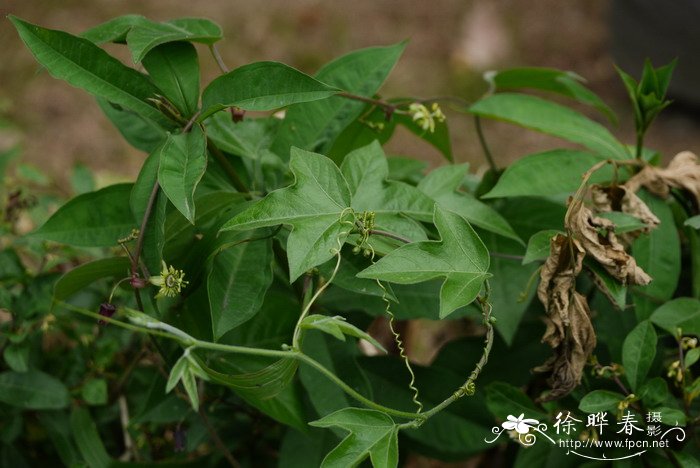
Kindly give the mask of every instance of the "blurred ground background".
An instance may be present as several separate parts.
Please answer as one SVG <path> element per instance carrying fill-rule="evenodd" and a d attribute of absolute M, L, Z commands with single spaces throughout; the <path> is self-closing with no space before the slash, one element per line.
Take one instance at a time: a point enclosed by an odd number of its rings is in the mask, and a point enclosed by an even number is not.
<path fill-rule="evenodd" d="M 612 130 L 626 142 L 633 143 L 632 119 L 624 90 L 614 72 L 610 41 L 610 3 L 602 0 L 579 2 L 556 0 L 442 0 L 438 2 L 358 0 L 339 2 L 327 0 L 270 0 L 263 2 L 236 0 L 209 0 L 205 2 L 178 0 L 138 1 L 134 0 L 3 0 L 0 4 L 2 16 L 11 13 L 44 26 L 77 33 L 116 16 L 129 13 L 138 13 L 159 21 L 182 16 L 202 16 L 221 23 L 226 38 L 218 47 L 230 68 L 258 60 L 280 60 L 312 74 L 325 62 L 353 49 L 411 39 L 407 50 L 382 91 L 383 96 L 415 96 L 456 95 L 473 101 L 486 89 L 480 77 L 484 70 L 523 65 L 553 67 L 575 71 L 620 114 L 620 126 Z M 64 180 L 75 162 L 82 162 L 107 177 L 134 177 L 145 156 L 127 145 L 106 120 L 90 96 L 40 72 L 33 58 L 22 44 L 7 19 L 0 20 L 0 115 L 17 125 L 15 130 L 1 132 L 0 147 L 21 142 L 26 160 L 40 166 L 59 181 Z M 648 136 L 647 143 L 668 157 L 683 149 L 695 150 L 698 145 L 698 125 L 685 114 L 672 110 L 663 114 Z M 486 132 L 496 158 L 501 165 L 530 152 L 560 144 L 555 140 L 503 124 L 486 122 Z M 484 164 L 469 117 L 448 111 L 457 161 L 470 161 L 475 169 Z M 421 157 L 436 165 L 440 159 L 432 149 L 406 134 L 398 134 L 388 147 L 391 153 Z M 206 48 L 199 48 L 205 84 L 219 73 Z M 109 47 L 128 63 L 124 47 Z M 586 112 L 601 122 L 600 116 Z"/>

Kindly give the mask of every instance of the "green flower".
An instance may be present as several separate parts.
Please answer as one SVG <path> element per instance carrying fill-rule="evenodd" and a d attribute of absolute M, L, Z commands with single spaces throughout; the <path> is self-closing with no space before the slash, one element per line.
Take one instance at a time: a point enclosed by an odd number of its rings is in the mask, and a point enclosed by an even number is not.
<path fill-rule="evenodd" d="M 184 280 L 185 273 L 181 270 L 177 270 L 172 266 L 168 266 L 163 260 L 161 272 L 159 276 L 151 276 L 149 279 L 150 283 L 161 288 L 155 298 L 166 297 L 174 297 L 180 293 L 182 288 L 186 286 L 189 282 Z"/>
<path fill-rule="evenodd" d="M 409 107 L 409 113 L 413 120 L 425 131 L 434 132 L 435 128 L 435 121 L 444 122 L 445 116 L 437 103 L 433 103 L 429 110 L 424 104 L 416 103 L 412 103 Z"/>

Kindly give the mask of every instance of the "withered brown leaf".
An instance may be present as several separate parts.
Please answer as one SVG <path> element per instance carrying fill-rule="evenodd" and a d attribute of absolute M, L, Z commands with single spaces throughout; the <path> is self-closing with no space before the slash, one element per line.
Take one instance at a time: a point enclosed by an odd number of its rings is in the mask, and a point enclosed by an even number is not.
<path fill-rule="evenodd" d="M 636 263 L 635 259 L 625 251 L 625 247 L 614 233 L 614 224 L 609 220 L 596 216 L 589 208 L 585 206 L 581 198 L 572 198 L 565 220 L 565 226 L 567 230 L 574 238 L 580 242 L 584 250 L 598 262 L 613 276 L 623 284 L 636 285 L 647 285 L 652 279 Z"/>
<path fill-rule="evenodd" d="M 599 213 L 603 213 L 617 211 L 628 214 L 640 219 L 647 227 L 639 230 L 630 232 L 620 235 L 620 238 L 629 244 L 642 232 L 647 233 L 653 228 L 657 226 L 660 222 L 658 218 L 649 208 L 644 201 L 625 185 L 613 185 L 605 187 L 596 185 L 590 187 L 591 193 L 591 197 L 595 210 Z"/>
<path fill-rule="evenodd" d="M 689 151 L 684 151 L 676 155 L 666 168 L 662 168 L 650 166 L 645 166 L 642 170 L 627 181 L 625 185 L 633 192 L 637 192 L 639 188 L 644 187 L 652 193 L 660 197 L 664 198 L 668 197 L 670 188 L 675 188 L 688 191 L 693 197 L 696 209 L 700 207 L 700 161 L 696 155 Z"/>
<path fill-rule="evenodd" d="M 548 383 L 552 389 L 541 401 L 548 401 L 565 396 L 579 384 L 585 365 L 596 344 L 596 337 L 590 318 L 590 313 L 585 297 L 575 291 L 575 280 L 581 270 L 585 251 L 577 240 L 560 234 L 551 239 L 550 255 L 541 269 L 541 281 L 538 287 L 537 293 L 547 312 L 545 320 L 547 328 L 542 340 L 554 349 L 554 355 L 534 370 L 540 372 L 551 372 Z"/>

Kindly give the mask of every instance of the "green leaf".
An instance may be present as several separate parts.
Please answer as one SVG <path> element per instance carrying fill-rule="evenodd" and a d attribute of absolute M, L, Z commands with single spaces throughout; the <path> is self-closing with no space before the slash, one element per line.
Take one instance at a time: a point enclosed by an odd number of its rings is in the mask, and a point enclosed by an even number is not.
<path fill-rule="evenodd" d="M 135 64 L 141 62 L 149 51 L 160 45 L 173 42 L 182 41 L 197 42 L 207 44 L 213 44 L 222 38 L 221 28 L 210 20 L 193 18 L 182 18 L 161 23 L 145 20 L 136 21 L 126 36 L 126 40 Z"/>
<path fill-rule="evenodd" d="M 97 260 L 80 265 L 67 272 L 55 283 L 53 291 L 53 296 L 55 300 L 62 301 L 77 293 L 98 280 L 104 278 L 118 277 L 120 279 L 129 276 L 130 260 L 126 257 L 111 257 Z"/>
<path fill-rule="evenodd" d="M 514 240 L 518 242 L 522 242 L 509 224 L 499 213 L 489 206 L 481 202 L 471 195 L 460 190 L 465 175 L 468 171 L 468 164 L 443 166 L 432 171 L 418 183 L 418 188 L 433 199 L 443 208 L 454 212 L 460 215 L 476 226 Z"/>
<path fill-rule="evenodd" d="M 81 390 L 81 396 L 85 402 L 89 405 L 97 406 L 106 404 L 108 395 L 107 392 L 107 383 L 105 379 L 91 379 L 84 384 Z"/>
<path fill-rule="evenodd" d="M 166 383 L 165 392 L 168 393 L 173 390 L 182 379 L 185 372 L 188 372 L 189 362 L 186 354 L 183 354 L 176 362 L 171 369 L 168 379 Z"/>
<path fill-rule="evenodd" d="M 684 426 L 687 421 L 685 413 L 681 409 L 665 407 L 661 407 L 657 408 L 654 408 L 649 411 L 654 412 L 661 412 L 661 420 L 662 424 L 669 426 Z"/>
<path fill-rule="evenodd" d="M 325 99 L 340 91 L 307 75 L 302 72 L 279 62 L 257 62 L 240 67 L 217 78 L 206 87 L 202 95 L 202 114 L 198 120 L 202 121 L 211 114 L 223 108 L 235 106 L 245 110 L 262 111 L 277 109 L 297 103 Z"/>
<path fill-rule="evenodd" d="M 70 402 L 68 390 L 62 382 L 55 378 L 38 370 L 31 370 L 21 373 L 12 371 L 0 372 L 0 401 L 14 407 L 32 410 L 62 409 L 68 406 Z"/>
<path fill-rule="evenodd" d="M 616 234 L 620 234 L 643 229 L 650 227 L 648 225 L 638 218 L 626 213 L 613 211 L 598 214 L 597 216 L 608 219 L 614 223 L 614 230 Z"/>
<path fill-rule="evenodd" d="M 330 97 L 329 99 L 298 104 L 289 108 L 279 132 L 271 149 L 286 160 L 292 145 L 309 150 L 325 153 L 329 151 L 334 141 L 349 124 L 359 117 L 365 108 L 364 103 L 339 97 Z M 373 47 L 355 51 L 336 59 L 322 67 L 314 77 L 319 81 L 357 95 L 372 97 L 378 91 L 403 52 L 407 42 L 402 42 L 394 45 L 383 47 Z"/>
<path fill-rule="evenodd" d="M 527 247 L 525 255 L 522 262 L 523 265 L 536 261 L 541 261 L 549 257 L 551 240 L 554 236 L 561 233 L 561 231 L 548 229 L 546 230 L 540 231 L 530 237 Z"/>
<path fill-rule="evenodd" d="M 489 276 L 489 252 L 466 220 L 460 216 L 436 206 L 434 216 L 434 222 L 441 237 L 441 241 L 426 241 L 407 244 L 393 251 L 358 275 L 360 277 L 378 279 L 401 284 L 412 284 L 440 277 L 445 278 L 440 294 L 440 318 L 444 318 L 455 310 L 472 302 L 478 294 L 482 284 Z"/>
<path fill-rule="evenodd" d="M 160 162 L 158 170 L 158 181 L 163 191 L 174 206 L 194 225 L 195 218 L 194 192 L 207 167 L 206 140 L 203 130 L 199 125 L 195 125 L 190 132 L 183 134 L 169 135 L 160 150 Z"/>
<path fill-rule="evenodd" d="M 547 415 L 533 404 L 531 399 L 518 388 L 504 382 L 494 382 L 486 385 L 486 404 L 490 412 L 497 418 L 505 420 L 508 415 L 515 415 L 524 414 L 526 418 L 535 418 L 541 421 L 547 419 Z"/>
<path fill-rule="evenodd" d="M 92 468 L 106 468 L 110 466 L 112 461 L 104 446 L 99 434 L 96 426 L 90 415 L 89 411 L 84 408 L 77 408 L 72 411 L 70 421 L 70 425 L 77 447 L 85 462 Z"/>
<path fill-rule="evenodd" d="M 294 148 L 289 166 L 296 179 L 293 185 L 270 193 L 262 200 L 229 221 L 223 226 L 222 230 L 247 230 L 282 224 L 291 225 L 293 229 L 288 238 L 287 249 L 291 282 L 295 280 L 306 271 L 329 260 L 334 255 L 332 251 L 341 247 L 350 229 L 345 223 L 352 217 L 345 212 L 350 205 L 350 192 L 346 182 L 336 165 L 329 159 L 321 155 Z"/>
<path fill-rule="evenodd" d="M 351 195 L 351 207 L 358 213 L 369 211 L 376 213 L 376 228 L 408 236 L 413 236 L 413 240 L 420 240 L 414 236 L 421 235 L 421 228 L 411 220 L 405 218 L 404 214 L 423 221 L 432 220 L 434 202 L 415 187 L 402 182 L 386 180 L 389 173 L 388 164 L 383 151 L 378 142 L 374 141 L 370 145 L 357 149 L 346 156 L 341 166 L 341 171 L 347 182 Z"/>
<path fill-rule="evenodd" d="M 97 102 L 99 107 L 128 143 L 139 150 L 150 153 L 163 143 L 167 135 L 166 131 L 159 125 L 151 120 L 146 118 L 135 112 L 112 103 L 105 99 L 97 97 Z"/>
<path fill-rule="evenodd" d="M 328 316 L 313 314 L 306 317 L 301 323 L 301 327 L 307 329 L 315 329 L 329 334 L 342 341 L 345 341 L 345 335 L 353 336 L 360 339 L 364 339 L 380 350 L 386 353 L 386 349 L 376 340 L 367 333 L 361 330 L 352 324 L 348 323 L 344 317 L 338 316 Z"/>
<path fill-rule="evenodd" d="M 607 298 L 615 306 L 620 310 L 625 310 L 627 302 L 627 285 L 623 284 L 615 278 L 597 262 L 587 259 L 583 261 L 586 268 L 592 275 L 595 284 L 598 288 Z"/>
<path fill-rule="evenodd" d="M 641 398 L 647 407 L 654 407 L 663 403 L 668 397 L 669 392 L 667 382 L 661 377 L 656 377 L 646 381 L 638 390 L 636 394 Z"/>
<path fill-rule="evenodd" d="M 651 322 L 646 320 L 639 323 L 627 336 L 623 344 L 622 357 L 622 362 L 625 369 L 625 374 L 627 379 L 634 392 L 638 389 L 644 381 L 656 354 L 657 342 L 657 335 Z"/>
<path fill-rule="evenodd" d="M 435 121 L 435 128 L 433 132 L 423 129 L 410 115 L 404 114 L 394 114 L 392 118 L 397 123 L 402 125 L 412 133 L 431 145 L 439 151 L 448 162 L 453 162 L 452 150 L 447 120 L 439 121 Z"/>
<path fill-rule="evenodd" d="M 125 42 L 127 34 L 132 27 L 138 23 L 148 21 L 144 16 L 131 14 L 133 15 L 125 15 L 115 18 L 85 31 L 80 36 L 98 45 L 109 42 Z"/>
<path fill-rule="evenodd" d="M 273 256 L 271 239 L 265 239 L 241 243 L 230 247 L 218 253 L 213 260 L 208 276 L 207 287 L 209 298 L 214 339 L 217 340 L 229 331 L 250 319 L 260 310 L 267 291 L 271 285 L 273 277 L 272 264 Z M 259 237 L 254 234 L 245 233 L 253 237 Z"/>
<path fill-rule="evenodd" d="M 628 159 L 630 155 L 625 147 L 604 127 L 571 109 L 533 96 L 519 94 L 504 93 L 492 95 L 480 100 L 470 108 L 470 112 L 480 116 L 502 120 L 527 128 L 562 138 L 582 145 L 605 158 L 622 159 Z"/>
<path fill-rule="evenodd" d="M 511 240 L 489 233 L 482 233 L 481 237 L 492 256 L 490 262 L 489 273 L 494 277 L 490 280 L 491 290 L 490 300 L 497 320 L 495 328 L 509 345 L 514 338 L 523 317 L 535 293 L 536 286 L 532 285 L 531 280 L 538 267 L 536 264 L 522 265 L 518 259 L 523 253 L 522 245 Z"/>
<path fill-rule="evenodd" d="M 73 168 L 70 179 L 72 188 L 75 195 L 79 195 L 85 193 L 90 192 L 95 190 L 95 181 L 92 173 L 89 167 L 81 163 L 77 163 Z"/>
<path fill-rule="evenodd" d="M 312 426 L 325 428 L 338 427 L 347 430 L 350 434 L 324 458 L 321 467 L 326 468 L 355 466 L 369 456 L 375 468 L 390 468 L 398 466 L 398 427 L 390 417 L 383 413 L 374 410 L 355 408 L 345 408 L 311 423 Z"/>
<path fill-rule="evenodd" d="M 298 367 L 298 360 L 289 358 L 283 358 L 277 360 L 270 364 L 252 371 L 238 374 L 220 372 L 202 365 L 204 370 L 211 380 L 230 387 L 240 395 L 250 401 L 260 402 L 274 397 L 280 394 L 290 383 L 295 374 Z"/>
<path fill-rule="evenodd" d="M 206 121 L 207 136 L 212 139 L 221 150 L 241 157 L 260 161 L 268 150 L 275 132 L 281 121 L 277 118 L 259 119 L 250 118 L 239 122 L 233 122 L 230 114 L 222 112 L 214 115 Z"/>
<path fill-rule="evenodd" d="M 17 29 L 21 38 L 38 61 L 56 78 L 61 79 L 96 96 L 102 97 L 112 102 L 134 111 L 160 124 L 168 126 L 173 124 L 153 106 L 148 103 L 148 99 L 158 94 L 158 90 L 144 75 L 133 69 L 127 67 L 88 40 L 74 36 L 64 32 L 42 28 L 26 22 L 10 14 L 9 18 Z"/>
<path fill-rule="evenodd" d="M 692 298 L 679 298 L 666 302 L 654 311 L 650 318 L 653 323 L 665 330 L 675 338 L 678 334 L 679 327 L 684 335 L 700 335 L 700 300 Z"/>
<path fill-rule="evenodd" d="M 79 247 L 105 247 L 117 245 L 118 239 L 126 237 L 136 226 L 129 208 L 129 197 L 133 184 L 117 184 L 92 192 L 80 195 L 72 199 L 60 208 L 37 230 L 31 233 L 32 237 L 44 240 L 49 240 Z"/>
<path fill-rule="evenodd" d="M 200 85 L 200 73 L 197 52 L 192 44 L 183 42 L 176 42 L 161 45 L 151 50 L 143 59 L 143 65 L 153 82 L 174 105 L 188 118 L 195 113 L 198 105 Z"/>
<path fill-rule="evenodd" d="M 684 366 L 687 368 L 691 366 L 697 362 L 700 357 L 700 348 L 694 348 L 689 350 L 688 350 L 684 357 Z"/>
<path fill-rule="evenodd" d="M 29 360 L 30 346 L 26 341 L 22 343 L 10 343 L 5 349 L 3 355 L 5 361 L 10 369 L 16 372 L 23 373 L 29 371 Z"/>
<path fill-rule="evenodd" d="M 696 215 L 687 219 L 684 223 L 685 226 L 689 226 L 693 228 L 693 229 L 700 230 L 700 215 Z"/>
<path fill-rule="evenodd" d="M 619 393 L 605 390 L 594 390 L 583 397 L 579 404 L 579 409 L 584 412 L 589 413 L 606 412 L 615 410 L 619 402 L 625 399 L 625 396 Z"/>
<path fill-rule="evenodd" d="M 193 373 L 188 366 L 181 376 L 181 380 L 190 401 L 191 406 L 194 411 L 197 412 L 199 408 L 199 399 L 197 386 L 195 377 Z"/>
<path fill-rule="evenodd" d="M 510 165 L 500 177 L 496 186 L 482 197 L 491 198 L 525 196 L 542 196 L 557 195 L 576 191 L 581 183 L 581 176 L 595 164 L 601 161 L 604 157 L 581 151 L 559 149 L 540 153 L 530 154 L 518 159 Z M 591 182 L 595 183 L 610 180 L 612 173 L 612 168 L 603 168 L 592 175 Z"/>
<path fill-rule="evenodd" d="M 657 304 L 670 300 L 676 290 L 681 270 L 681 249 L 679 236 L 671 209 L 664 201 L 643 190 L 637 193 L 661 222 L 661 223 L 648 234 L 644 234 L 635 240 L 632 246 L 632 253 L 639 267 L 651 276 L 653 282 L 643 287 L 638 287 L 642 294 L 634 296 L 635 310 L 638 320 L 648 319 Z"/>
<path fill-rule="evenodd" d="M 161 267 L 163 250 L 165 243 L 165 226 L 168 198 L 160 189 L 156 196 L 155 204 L 144 233 L 144 247 L 142 255 L 145 263 L 149 271 L 159 271 Z M 161 147 L 154 150 L 147 158 L 143 164 L 130 195 L 130 205 L 134 218 L 134 222 L 140 225 L 144 217 L 154 186 L 157 182 L 158 172 L 160 164 Z"/>
<path fill-rule="evenodd" d="M 613 123 L 617 123 L 617 118 L 614 113 L 598 96 L 583 85 L 584 79 L 575 73 L 548 68 L 533 68 L 516 68 L 486 73 L 484 78 L 492 86 L 494 91 L 501 91 L 528 88 L 552 92 L 569 97 L 577 101 L 594 107 L 602 113 Z"/>

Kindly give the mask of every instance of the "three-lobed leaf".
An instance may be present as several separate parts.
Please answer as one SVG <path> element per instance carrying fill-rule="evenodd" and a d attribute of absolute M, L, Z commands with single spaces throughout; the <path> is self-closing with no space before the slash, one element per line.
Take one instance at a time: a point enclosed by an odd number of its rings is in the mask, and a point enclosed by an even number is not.
<path fill-rule="evenodd" d="M 483 283 L 489 276 L 489 253 L 481 240 L 466 220 L 459 215 L 435 206 L 434 223 L 441 237 L 441 241 L 424 241 L 407 244 L 391 252 L 376 263 L 360 273 L 358 277 L 371 278 L 402 284 L 412 284 L 436 278 L 445 278 L 440 293 L 440 318 L 444 318 L 455 310 L 472 302 L 477 296 Z"/>
<path fill-rule="evenodd" d="M 324 428 L 339 427 L 349 432 L 348 436 L 325 457 L 321 465 L 324 468 L 343 468 L 357 465 L 369 456 L 374 468 L 392 468 L 398 466 L 398 427 L 390 417 L 384 413 L 374 410 L 355 408 L 345 408 L 310 423 L 312 426 Z"/>
<path fill-rule="evenodd" d="M 427 196 L 415 187 L 403 182 L 387 180 L 389 173 L 388 163 L 380 144 L 376 140 L 368 145 L 351 152 L 345 158 L 341 166 L 341 171 L 347 182 L 351 193 L 351 207 L 358 213 L 371 210 L 376 216 L 376 227 L 407 236 L 413 240 L 421 240 L 425 238 L 421 228 L 412 219 L 407 219 L 405 215 L 424 221 L 432 220 L 434 202 Z"/>
<path fill-rule="evenodd" d="M 432 171 L 418 183 L 418 189 L 429 196 L 445 209 L 452 211 L 462 216 L 475 226 L 514 240 L 518 242 L 522 242 L 507 221 L 495 210 L 466 192 L 460 190 L 464 177 L 468 170 L 468 164 L 443 166 Z"/>
<path fill-rule="evenodd" d="M 347 224 L 352 217 L 348 210 L 351 198 L 347 183 L 337 166 L 329 159 L 324 156 L 293 147 L 290 166 L 296 180 L 291 186 L 273 191 L 263 199 L 230 220 L 223 226 L 221 230 L 247 230 L 283 224 L 291 226 L 292 230 L 287 241 L 290 281 L 294 281 L 306 271 L 329 260 L 342 245 L 352 227 Z"/>

